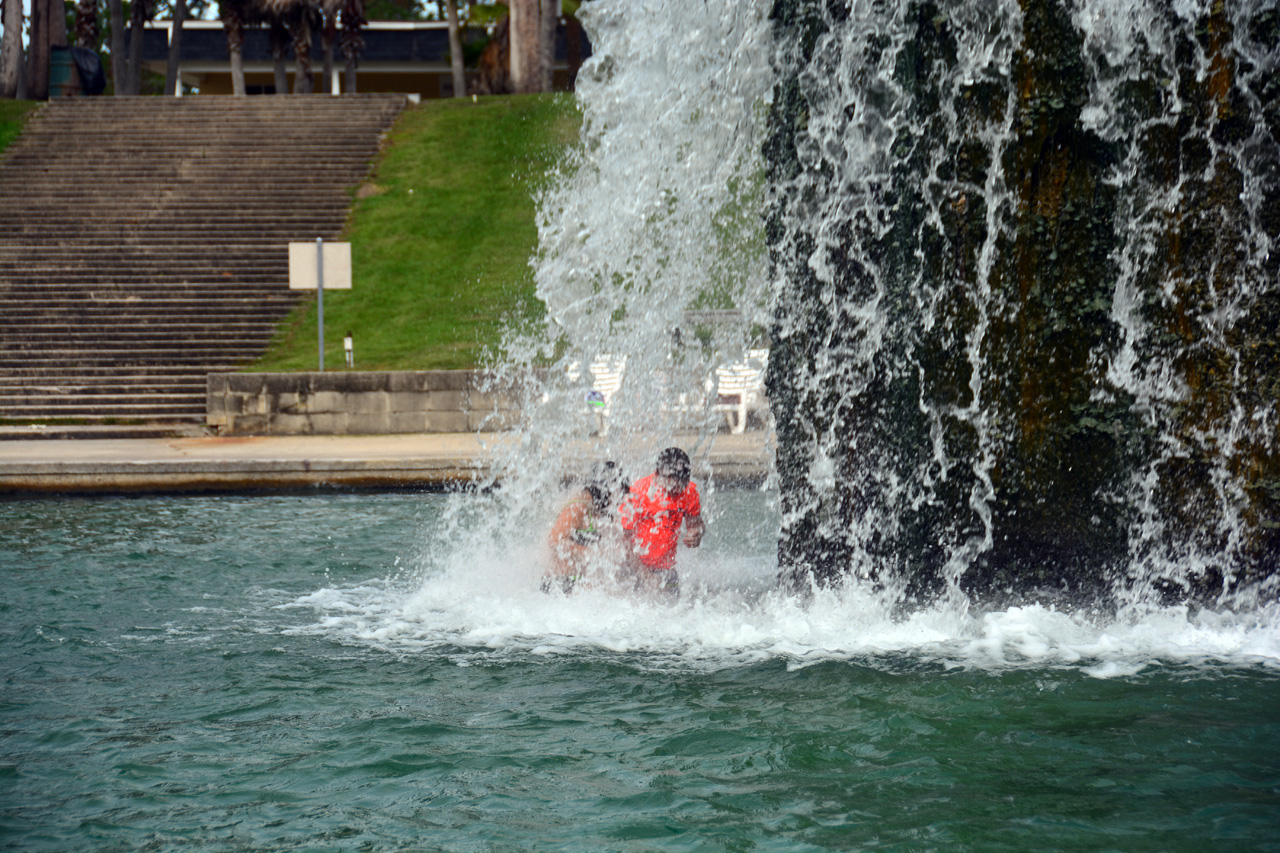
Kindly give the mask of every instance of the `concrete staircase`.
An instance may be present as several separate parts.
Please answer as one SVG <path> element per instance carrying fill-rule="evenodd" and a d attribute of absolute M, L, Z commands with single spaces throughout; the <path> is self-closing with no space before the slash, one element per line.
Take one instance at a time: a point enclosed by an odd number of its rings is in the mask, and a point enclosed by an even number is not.
<path fill-rule="evenodd" d="M 354 188 L 364 179 L 386 131 L 405 104 L 399 95 L 318 96 L 63 99 L 44 105 L 0 159 L 0 422 L 76 420 L 86 422 L 204 422 L 207 373 L 238 369 L 263 353 L 278 323 L 299 297 L 288 289 L 288 242 L 340 239 Z"/>

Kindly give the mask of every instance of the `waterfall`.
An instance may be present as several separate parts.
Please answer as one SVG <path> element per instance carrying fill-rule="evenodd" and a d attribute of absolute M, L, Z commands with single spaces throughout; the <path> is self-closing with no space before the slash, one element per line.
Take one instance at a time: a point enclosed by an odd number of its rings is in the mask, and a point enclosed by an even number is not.
<path fill-rule="evenodd" d="M 686 404 L 710 370 L 755 346 L 769 346 L 768 388 L 776 437 L 780 580 L 796 588 L 856 581 L 898 603 L 1028 596 L 1147 603 L 1189 600 L 1234 606 L 1273 596 L 1280 543 L 1280 471 L 1276 402 L 1280 397 L 1280 254 L 1272 249 L 1280 233 L 1280 14 L 1269 0 L 690 0 L 595 0 L 580 11 L 596 52 L 579 77 L 580 141 L 539 197 L 539 249 L 533 263 L 547 326 L 511 335 L 505 369 L 542 377 L 507 471 L 511 507 L 528 507 L 583 460 L 578 444 L 587 364 L 604 356 L 627 359 L 622 391 L 589 453 L 642 471 L 655 447 L 682 433 L 698 461 L 717 422 L 705 405 Z"/>
<path fill-rule="evenodd" d="M 783 486 L 783 571 L 794 580 L 867 575 L 909 597 L 1017 592 L 1234 600 L 1274 575 L 1280 543 L 1280 460 L 1276 445 L 1278 266 L 1280 163 L 1276 116 L 1280 28 L 1274 3 L 1122 0 L 834 3 L 780 0 L 772 11 L 779 30 L 778 88 L 767 149 L 776 323 L 771 375 Z"/>

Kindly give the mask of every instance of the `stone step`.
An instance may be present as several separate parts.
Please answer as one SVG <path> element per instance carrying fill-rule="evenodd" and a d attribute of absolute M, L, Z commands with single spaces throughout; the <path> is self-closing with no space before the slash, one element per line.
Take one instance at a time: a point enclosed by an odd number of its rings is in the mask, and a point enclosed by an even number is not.
<path fill-rule="evenodd" d="M 170 201 L 189 199 L 195 203 L 210 201 L 225 202 L 233 195 L 248 202 L 281 201 L 281 196 L 272 194 L 271 187 L 247 182 L 242 175 L 219 182 L 174 178 L 162 182 L 163 188 L 171 193 Z M 7 198 L 16 201 L 25 201 L 32 198 L 65 197 L 92 199 L 108 203 L 114 199 L 109 189 L 99 185 L 86 185 L 85 181 L 42 174 L 39 182 L 24 181 L 23 176 L 31 176 L 30 170 L 17 174 L 7 173 L 0 167 L 0 177 L 8 187 Z M 297 184 L 306 187 L 309 196 L 326 200 L 345 199 L 349 194 L 344 188 L 315 182 Z"/>
<path fill-rule="evenodd" d="M 297 301 L 290 298 L 270 299 L 265 297 L 234 299 L 195 298 L 183 300 L 155 300 L 158 304 L 149 299 L 74 299 L 60 300 L 55 297 L 28 299 L 7 298 L 0 290 L 0 305 L 4 305 L 4 313 L 0 317 L 0 324 L 7 318 L 22 317 L 104 317 L 125 319 L 132 318 L 151 320 L 156 316 L 225 318 L 254 317 L 266 309 L 273 312 L 288 311 Z"/>
<path fill-rule="evenodd" d="M 0 394 L 59 394 L 148 393 L 157 389 L 180 389 L 184 394 L 203 393 L 207 386 L 206 375 L 193 373 L 186 376 L 171 374 L 158 374 L 149 377 L 83 376 L 74 378 L 67 376 L 46 377 L 42 378 L 29 376 L 24 377 L 8 376 L 0 377 Z"/>
<path fill-rule="evenodd" d="M 149 211 L 144 214 L 122 214 L 114 222 L 105 222 L 99 217 L 89 215 L 79 220 L 74 212 L 59 218 L 48 217 L 33 219 L 14 217 L 0 218 L 1 223 L 11 219 L 6 226 L 6 239 L 12 243 L 45 242 L 58 236 L 85 237 L 96 234 L 119 237 L 121 229 L 137 229 L 130 236 L 132 242 L 149 243 L 174 234 L 187 239 L 194 237 L 216 237 L 228 241 L 241 237 L 256 242 L 268 237 L 287 241 L 309 234 L 324 237 L 341 228 L 345 220 L 332 215 L 324 216 L 309 212 L 302 215 L 259 216 L 248 214 L 242 217 L 229 211 L 210 211 L 210 215 L 224 213 L 237 216 L 234 222 L 212 231 L 208 222 L 192 222 L 180 217 Z"/>
<path fill-rule="evenodd" d="M 40 247 L 0 248 L 0 274 L 9 275 L 65 269 L 100 275 L 128 274 L 139 269 L 172 275 L 236 268 L 268 265 L 276 270 L 288 270 L 288 243 L 299 242 L 315 246 L 315 239 L 298 239 L 279 235 L 256 246 L 222 244 L 198 239 L 199 234 L 188 238 L 160 241 L 147 245 L 121 243 L 96 249 L 92 246 L 65 241 Z M 325 237 L 325 242 L 336 242 Z"/>
<path fill-rule="evenodd" d="M 159 306 L 200 303 L 215 305 L 256 304 L 276 306 L 297 301 L 297 296 L 279 283 L 228 283 L 224 282 L 216 284 L 194 283 L 121 284 L 117 286 L 91 282 L 84 285 L 49 283 L 28 283 L 0 285 L 0 303 L 20 305 L 39 300 L 71 306 L 101 305 L 106 306 L 124 304 L 145 300 L 158 302 Z"/>
<path fill-rule="evenodd" d="M 332 215 L 316 215 L 292 222 L 240 224 L 233 222 L 222 224 L 224 217 L 235 216 L 233 211 L 214 210 L 209 211 L 211 219 L 204 224 L 188 223 L 169 217 L 138 216 L 117 220 L 117 231 L 93 218 L 78 221 L 70 216 L 60 225 L 43 224 L 33 232 L 21 236 L 5 231 L 4 245 L 14 248 L 25 247 L 45 247 L 105 244 L 133 250 L 150 245 L 167 248 L 173 243 L 170 226 L 183 226 L 187 233 L 181 233 L 181 239 L 190 240 L 194 235 L 203 239 L 196 247 L 206 243 L 239 244 L 251 247 L 260 247 L 266 242 L 314 241 L 317 237 L 327 240 L 335 240 L 345 224 L 345 219 Z M 15 222 L 12 227 L 22 227 L 25 223 Z"/>
<path fill-rule="evenodd" d="M 109 181 L 121 189 L 153 189 L 196 187 L 234 191 L 253 192 L 262 186 L 251 182 L 250 177 L 258 168 L 283 170 L 287 174 L 296 174 L 301 164 L 305 164 L 306 174 L 299 174 L 288 183 L 294 191 L 321 185 L 329 180 L 358 181 L 366 174 L 371 156 L 349 163 L 317 163 L 310 157 L 278 158 L 257 157 L 249 150 L 244 157 L 255 159 L 254 169 L 246 169 L 243 159 L 237 166 L 233 161 L 221 166 L 186 167 L 181 174 L 164 174 L 162 165 L 149 170 L 105 171 L 100 173 L 90 169 L 77 168 L 74 164 L 28 164 L 17 162 L 7 163 L 0 175 L 0 188 L 7 192 L 23 192 L 22 174 L 41 179 L 41 186 L 55 190 L 73 190 L 82 195 L 100 195 L 103 191 L 102 182 Z M 29 184 L 25 189 L 36 190 Z"/>
<path fill-rule="evenodd" d="M 216 325 L 220 329 L 254 337 L 265 332 L 269 335 L 277 327 L 277 323 L 263 318 L 262 312 L 244 312 L 219 316 L 218 312 L 194 311 L 186 315 L 173 316 L 159 313 L 140 313 L 116 317 L 107 312 L 78 314 L 69 312 L 60 314 L 6 316 L 0 320 L 0 337 L 9 338 L 25 335 L 48 335 L 76 333 L 72 331 L 107 327 L 133 332 L 161 329 L 172 332 L 192 333 Z"/>
<path fill-rule="evenodd" d="M 191 409 L 196 408 L 191 404 L 202 405 L 204 393 L 175 393 L 152 387 L 134 391 L 82 393 L 59 389 L 46 394 L 36 393 L 8 393 L 0 390 L 0 409 L 16 406 L 34 406 L 38 405 L 52 407 L 66 405 L 87 404 L 95 406 L 131 406 L 140 402 L 151 404 L 179 405 Z"/>
<path fill-rule="evenodd" d="M 248 125 L 279 124 L 298 132 L 306 128 L 320 126 L 361 127 L 386 120 L 388 110 L 386 105 L 312 105 L 302 106 L 245 104 L 241 105 L 207 103 L 210 96 L 201 96 L 202 108 L 178 109 L 168 105 L 133 105 L 100 101 L 101 108 L 57 109 L 51 107 L 38 110 L 29 121 L 40 125 L 77 124 L 88 121 L 107 126 L 132 123 L 163 122 L 167 124 L 188 124 L 232 122 Z"/>
<path fill-rule="evenodd" d="M 174 188 L 164 199 L 141 197 L 113 199 L 93 194 L 78 193 L 74 198 L 80 212 L 89 211 L 117 216 L 122 210 L 131 213 L 150 211 L 161 213 L 189 212 L 202 215 L 212 210 L 225 211 L 235 210 L 243 215 L 264 216 L 268 215 L 301 216 L 293 199 L 266 195 L 245 196 L 229 201 L 224 194 L 207 193 L 202 198 L 191 192 Z M 21 215 L 43 220 L 59 219 L 71 211 L 52 203 L 43 208 L 38 206 L 49 188 L 45 186 L 35 190 L 29 189 L 0 196 L 0 215 Z M 305 216 L 328 218 L 337 215 L 346 216 L 350 199 L 344 194 L 326 198 L 309 197 Z"/>
<path fill-rule="evenodd" d="M 98 305 L 56 306 L 38 302 L 17 305 L 0 298 L 4 313 L 0 315 L 0 328 L 38 324 L 98 322 L 109 320 L 124 324 L 155 324 L 158 318 L 168 318 L 169 325 L 180 324 L 206 325 L 210 321 L 224 325 L 230 323 L 247 323 L 275 328 L 275 319 L 263 319 L 264 312 L 283 313 L 293 306 L 281 304 L 276 311 L 259 304 L 228 305 L 216 306 L 198 303 L 183 307 L 173 305 L 136 307 L 116 305 Z"/>
<path fill-rule="evenodd" d="M 78 281 L 90 284 L 97 282 L 130 282 L 163 284 L 168 283 L 215 288 L 220 284 L 239 284 L 243 286 L 264 283 L 287 287 L 288 275 L 287 263 L 278 259 L 270 261 L 227 263 L 214 266 L 207 260 L 201 263 L 186 256 L 176 255 L 164 260 L 170 264 L 200 263 L 197 269 L 164 271 L 158 263 L 139 260 L 136 266 L 148 268 L 94 273 L 76 265 L 65 269 L 54 269 L 46 265 L 36 268 L 20 268 L 16 260 L 10 267 L 0 266 L 0 281 L 10 281 L 15 284 L 27 283 L 33 286 L 67 284 Z"/>
<path fill-rule="evenodd" d="M 207 303 L 231 305 L 237 302 L 274 304 L 285 301 L 296 301 L 300 292 L 290 290 L 282 280 L 238 280 L 231 276 L 217 275 L 204 280 L 139 279 L 135 282 L 117 279 L 104 283 L 91 280 L 0 283 L 0 300 L 12 305 L 65 303 L 71 305 L 129 306 L 145 301 L 147 305 L 160 308 Z"/>
<path fill-rule="evenodd" d="M 145 244 L 157 250 L 149 254 L 159 255 L 161 249 L 180 250 L 190 255 L 209 254 L 212 250 L 208 226 L 192 225 L 187 226 L 161 222 L 135 224 L 144 232 L 125 243 L 126 247 Z M 244 242 L 255 241 L 262 247 L 275 247 L 287 257 L 287 244 L 291 242 L 313 242 L 317 236 L 332 243 L 342 223 L 316 223 L 312 228 L 296 227 L 287 229 L 270 227 L 228 229 L 224 236 Z M 17 238 L 49 245 L 74 245 L 76 241 L 94 238 L 108 238 L 112 233 L 111 228 L 89 223 L 79 226 L 69 223 L 66 228 L 49 229 L 36 226 L 15 226 L 8 229 L 8 233 Z"/>
<path fill-rule="evenodd" d="M 133 109 L 116 104 L 96 115 L 86 115 L 89 111 L 63 111 L 44 109 L 33 114 L 28 123 L 37 132 L 46 127 L 79 126 L 86 121 L 92 122 L 95 127 L 108 128 L 152 125 L 162 128 L 198 126 L 239 126 L 251 128 L 276 128 L 291 133 L 305 133 L 328 129 L 365 129 L 378 130 L 386 117 L 385 110 L 340 108 L 336 110 L 260 110 L 237 108 L 218 110 L 174 110 L 158 111 Z"/>
<path fill-rule="evenodd" d="M 60 349 L 73 344 L 90 344 L 97 348 L 122 349 L 145 343 L 151 348 L 191 345 L 206 346 L 226 346 L 258 344 L 264 335 L 270 336 L 274 324 L 261 324 L 253 328 L 210 328 L 207 323 L 184 328 L 154 322 L 123 327 L 114 324 L 105 329 L 99 324 L 84 324 L 77 326 L 62 324 L 53 330 L 28 326 L 20 329 L 0 327 L 0 347 L 10 352 Z"/>
<path fill-rule="evenodd" d="M 227 346 L 247 342 L 258 343 L 273 334 L 276 325 L 269 323 L 236 323 L 218 324 L 214 329 L 209 322 L 180 324 L 153 320 L 149 322 L 113 323 L 104 328 L 103 322 L 31 324 L 0 323 L 0 348 L 13 352 L 46 350 L 57 344 L 91 344 L 97 346 L 123 346 L 146 342 L 156 346 L 169 346 L 173 342 L 209 346 Z"/>
<path fill-rule="evenodd" d="M 0 405 L 0 418 L 11 419 L 37 419 L 47 417 L 132 420 L 178 419 L 202 422 L 205 418 L 204 400 L 151 404 L 136 400 L 121 403 L 116 405 L 92 403 L 78 400 L 67 402 L 63 405 L 38 404 L 30 405 Z"/>
<path fill-rule="evenodd" d="M 228 286 L 220 290 L 210 286 L 138 289 L 102 287 L 78 288 L 50 285 L 15 285 L 11 287 L 0 286 L 0 304 L 17 311 L 32 311 L 45 308 L 63 312 L 92 313 L 122 312 L 152 314 L 174 310 L 183 311 L 203 310 L 216 314 L 226 311 L 238 313 L 265 308 L 286 310 L 298 301 L 294 293 L 281 288 L 268 290 L 263 286 Z"/>
<path fill-rule="evenodd" d="M 113 364 L 167 364 L 180 365 L 215 364 L 239 364 L 247 359 L 245 352 L 257 353 L 261 350 L 255 347 L 241 352 L 230 346 L 186 346 L 177 344 L 170 346 L 155 345 L 140 347 L 95 345 L 91 347 L 47 349 L 34 353 L 16 351 L 8 348 L 0 350 L 0 362 L 6 366 L 32 366 L 37 363 L 69 365 L 94 366 Z"/>
<path fill-rule="evenodd" d="M 134 135 L 118 132 L 104 133 L 93 140 L 79 143 L 62 138 L 63 134 L 49 133 L 47 143 L 54 148 L 54 160 L 37 146 L 21 147 L 8 152 L 3 164 L 8 168 L 20 163 L 34 164 L 40 167 L 68 167 L 80 160 L 86 171 L 128 174 L 145 172 L 136 161 L 118 161 L 119 157 L 138 157 L 155 154 L 157 168 L 170 168 L 177 163 L 187 167 L 234 164 L 238 153 L 286 163 L 291 159 L 296 164 L 307 158 L 323 158 L 327 161 L 315 164 L 322 166 L 350 160 L 366 159 L 377 152 L 379 145 L 373 139 L 351 142 L 335 141 L 320 135 L 308 137 L 282 135 L 272 132 L 270 137 L 258 138 L 246 133 L 207 131 L 193 147 L 187 148 L 187 142 L 198 128 L 182 133 L 165 134 L 151 129 L 139 128 Z M 90 154 L 96 158 L 111 158 L 84 160 Z"/>
<path fill-rule="evenodd" d="M 164 164 L 157 164 L 155 168 L 101 171 L 76 167 L 75 163 L 50 163 L 45 161 L 8 158 L 0 175 L 0 188 L 13 192 L 22 191 L 21 174 L 39 177 L 45 187 L 75 189 L 78 181 L 81 195 L 91 195 L 103 192 L 99 181 L 111 180 L 116 186 L 158 188 L 173 186 L 217 186 L 226 182 L 228 189 L 241 188 L 251 191 L 255 186 L 247 178 L 253 171 L 245 168 L 244 158 L 238 163 L 230 159 L 221 164 L 185 165 L 180 172 L 166 172 Z M 305 164 L 306 174 L 300 174 L 289 183 L 295 188 L 305 188 L 332 179 L 341 180 L 360 179 L 367 171 L 374 152 L 347 162 L 318 161 L 321 155 L 295 154 L 293 158 L 258 156 L 257 152 L 245 151 L 243 155 L 256 161 L 254 167 L 284 170 L 288 173 L 297 173 L 301 163 Z M 145 152 L 140 152 L 135 156 L 145 156 Z"/>
<path fill-rule="evenodd" d="M 212 329 L 209 322 L 186 322 L 158 321 L 153 317 L 130 322 L 117 320 L 105 328 L 101 321 L 83 322 L 68 322 L 65 317 L 56 321 L 15 324 L 8 319 L 0 320 L 0 345 L 32 346 L 50 341 L 115 340 L 122 342 L 146 339 L 161 341 L 177 338 L 185 340 L 216 341 L 260 338 L 263 334 L 271 335 L 276 325 L 271 322 L 241 320 L 220 322 Z"/>
<path fill-rule="evenodd" d="M 60 360 L 75 353 L 91 352 L 98 356 L 137 358 L 152 357 L 163 353 L 164 357 L 196 360 L 207 355 L 234 354 L 238 352 L 254 352 L 268 342 L 267 337 L 247 336 L 221 337 L 212 332 L 197 338 L 158 332 L 149 339 L 135 335 L 108 336 L 91 334 L 67 336 L 61 339 L 37 340 L 0 340 L 0 359 L 51 359 Z"/>
<path fill-rule="evenodd" d="M 63 160 L 40 159 L 34 151 L 30 156 L 10 154 L 0 166 L 0 175 L 7 184 L 17 184 L 24 174 L 32 175 L 53 186 L 78 186 L 84 194 L 102 193 L 102 185 L 85 180 L 86 176 L 93 176 L 95 180 L 111 180 L 117 185 L 144 182 L 148 184 L 209 185 L 214 177 L 224 175 L 237 186 L 252 186 L 247 177 L 260 173 L 259 168 L 287 169 L 290 185 L 303 187 L 321 184 L 330 176 L 365 170 L 377 152 L 373 148 L 343 157 L 331 157 L 319 152 L 295 152 L 275 154 L 251 149 L 241 149 L 239 159 L 228 157 L 224 159 L 201 161 L 156 159 L 148 168 L 141 164 L 113 168 L 78 165 L 73 159 Z M 124 156 L 145 157 L 148 152 L 135 152 Z"/>
<path fill-rule="evenodd" d="M 336 197 L 325 199 L 307 195 L 305 208 L 298 208 L 298 199 L 229 199 L 222 197 L 193 198 L 185 193 L 180 202 L 175 195 L 167 193 L 163 199 L 141 194 L 132 199 L 113 204 L 109 199 L 80 195 L 63 199 L 43 199 L 35 193 L 26 193 L 22 199 L 0 197 L 0 215 L 7 219 L 54 223 L 64 221 L 73 215 L 87 220 L 91 215 L 121 217 L 166 216 L 218 216 L 227 214 L 258 219 L 273 218 L 287 221 L 316 222 L 343 221 L 348 214 L 349 198 Z"/>
<path fill-rule="evenodd" d="M 62 288 L 45 292 L 12 293 L 0 287 L 0 305 L 13 306 L 15 311 L 30 311 L 41 305 L 63 313 L 107 313 L 126 309 L 132 313 L 163 313 L 168 310 L 190 312 L 197 309 L 218 316 L 224 311 L 246 313 L 250 310 L 267 310 L 273 312 L 287 312 L 299 301 L 285 290 L 278 294 L 255 288 L 229 288 L 224 292 L 191 288 L 187 290 L 154 288 L 155 300 L 142 290 L 105 288 L 74 293 Z M 145 309 L 138 303 L 148 303 Z"/>
<path fill-rule="evenodd" d="M 115 383 L 130 383 L 145 384 L 165 382 L 172 382 L 184 385 L 206 382 L 209 372 L 219 372 L 200 364 L 186 366 L 163 364 L 151 365 L 135 365 L 121 370 L 117 365 L 99 366 L 67 366 L 39 365 L 14 368 L 0 375 L 0 385 L 18 385 L 26 383 L 48 383 L 56 379 L 58 383 L 77 384 L 94 383 L 105 386 Z"/>
<path fill-rule="evenodd" d="M 301 226 L 311 228 L 316 223 L 343 222 L 347 213 L 333 204 L 319 209 L 311 208 L 306 196 L 294 196 L 287 207 L 284 203 L 273 209 L 257 208 L 243 208 L 233 200 L 222 202 L 207 202 L 196 207 L 179 208 L 160 203 L 142 193 L 136 206 L 122 204 L 111 214 L 114 219 L 101 225 L 115 225 L 117 235 L 126 227 L 138 220 L 149 222 L 170 222 L 183 225 L 201 225 L 207 232 L 212 218 L 230 215 L 236 218 L 222 221 L 216 232 L 242 230 L 244 220 L 263 222 L 278 229 Z M 29 198 L 24 201 L 29 205 L 25 214 L 22 209 L 0 210 L 0 216 L 16 225 L 31 223 L 46 228 L 62 223 L 79 228 L 101 220 L 101 215 L 106 215 L 107 207 L 80 210 L 78 201 L 45 204 L 42 209 L 32 210 L 40 202 Z M 190 214 L 194 212 L 211 218 L 201 223 L 193 223 L 180 218 L 176 214 Z M 12 243 L 17 240 L 6 235 Z"/>
<path fill-rule="evenodd" d="M 174 297 L 215 296 L 239 292 L 262 295 L 289 295 L 287 268 L 262 270 L 226 268 L 216 268 L 183 274 L 144 271 L 97 275 L 77 270 L 36 270 L 29 272 L 6 271 L 0 275 L 0 293 L 66 295 L 101 292 L 105 295 L 118 294 L 126 298 L 135 287 L 138 297 L 163 297 L 165 288 L 172 288 Z"/>
<path fill-rule="evenodd" d="M 29 258 L 33 261 L 64 262 L 71 260 L 88 261 L 96 256 L 100 263 L 104 258 L 137 259 L 173 258 L 178 252 L 173 245 L 166 243 L 148 245 L 112 240 L 99 236 L 57 245 L 0 240 L 0 257 L 10 261 Z M 193 248 L 241 258 L 287 259 L 287 249 L 276 237 L 267 242 L 220 237 L 215 231 L 203 242 L 194 244 Z M 314 242 L 317 236 L 327 241 L 334 239 L 322 232 L 300 242 Z"/>

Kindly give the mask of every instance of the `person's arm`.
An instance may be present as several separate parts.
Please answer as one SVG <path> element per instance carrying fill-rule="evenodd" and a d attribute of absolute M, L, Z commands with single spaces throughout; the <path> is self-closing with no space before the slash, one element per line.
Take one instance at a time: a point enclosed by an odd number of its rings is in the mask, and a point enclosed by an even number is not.
<path fill-rule="evenodd" d="M 568 576 L 576 573 L 576 567 L 584 548 L 573 541 L 572 535 L 575 530 L 583 526 L 583 518 L 587 504 L 580 500 L 575 500 L 568 503 L 559 514 L 548 535 L 548 544 L 550 549 L 553 574 L 561 576 Z"/>
<path fill-rule="evenodd" d="M 698 547 L 702 539 L 705 532 L 705 524 L 700 515 L 686 517 L 685 522 L 686 531 L 682 541 L 685 546 L 690 547 Z"/>

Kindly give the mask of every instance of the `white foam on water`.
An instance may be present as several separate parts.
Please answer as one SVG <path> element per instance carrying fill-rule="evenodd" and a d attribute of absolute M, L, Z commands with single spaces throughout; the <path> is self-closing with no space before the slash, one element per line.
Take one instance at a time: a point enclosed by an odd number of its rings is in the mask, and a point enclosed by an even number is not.
<path fill-rule="evenodd" d="M 1096 678 L 1130 677 L 1154 666 L 1231 667 L 1260 665 L 1280 668 L 1280 608 L 1272 604 L 1246 614 L 1174 607 L 1118 612 L 1068 612 L 1041 603 L 988 611 L 968 611 L 945 604 L 896 616 L 882 593 L 856 582 L 839 591 L 821 590 L 801 597 L 773 588 L 774 565 L 765 557 L 722 560 L 712 553 L 686 562 L 681 600 L 674 606 L 638 597 L 618 589 L 591 589 L 567 594 L 539 592 L 531 553 L 426 577 L 419 582 L 384 580 L 329 587 L 295 599 L 284 607 L 311 609 L 316 619 L 290 632 L 317 634 L 343 644 L 373 648 L 400 655 L 444 655 L 461 664 L 572 656 L 586 659 L 623 656 L 639 667 L 720 669 L 779 659 L 793 669 L 834 660 L 895 667 L 916 663 L 988 671 L 1034 668 L 1074 669 Z"/>

